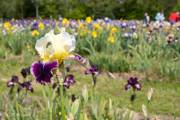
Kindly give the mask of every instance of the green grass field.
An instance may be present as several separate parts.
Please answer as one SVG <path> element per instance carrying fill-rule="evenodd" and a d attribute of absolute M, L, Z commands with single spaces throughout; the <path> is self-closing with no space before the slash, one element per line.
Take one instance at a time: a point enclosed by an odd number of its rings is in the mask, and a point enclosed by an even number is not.
<path fill-rule="evenodd" d="M 101 98 L 103 99 L 107 99 L 111 98 L 114 104 L 119 107 L 122 108 L 128 108 L 137 112 L 142 112 L 141 108 L 142 104 L 143 104 L 147 105 L 148 111 L 151 115 L 161 115 L 180 116 L 180 103 L 179 105 L 180 97 L 180 83 L 175 81 L 167 82 L 161 81 L 157 79 L 156 79 L 149 81 L 143 78 L 140 81 L 142 85 L 142 90 L 138 92 L 137 93 L 137 98 L 136 98 L 134 103 L 132 104 L 129 99 L 132 92 L 131 91 L 125 91 L 124 89 L 124 85 L 125 85 L 128 78 L 126 77 L 133 75 L 133 73 L 126 73 L 127 76 L 123 76 L 123 75 L 117 73 L 113 75 L 117 78 L 113 79 L 106 74 L 106 72 L 101 73 L 98 78 L 96 87 L 94 89 L 92 86 L 91 76 L 85 76 L 81 69 L 82 68 L 77 65 L 72 67 L 72 71 L 76 76 L 76 84 L 73 85 L 69 90 L 68 94 L 73 94 L 77 95 L 77 96 L 81 94 L 82 86 L 87 85 L 89 90 L 94 90 L 96 95 Z M 37 58 L 24 55 L 25 57 L 20 56 L 16 57 L 10 57 L 6 60 L 2 59 L 0 61 L 0 72 L 0 80 L 1 78 L 0 85 L 0 95 L 4 94 L 4 90 L 8 91 L 8 88 L 6 88 L 6 81 L 14 74 L 19 74 L 21 68 L 29 65 Z M 39 84 L 34 84 L 34 94 L 31 94 L 31 96 L 35 97 L 39 96 L 39 98 L 42 94 L 42 86 Z M 150 102 L 147 101 L 147 93 L 150 88 L 154 88 L 154 92 L 152 96 L 152 101 Z M 32 83 L 36 83 L 35 81 Z"/>

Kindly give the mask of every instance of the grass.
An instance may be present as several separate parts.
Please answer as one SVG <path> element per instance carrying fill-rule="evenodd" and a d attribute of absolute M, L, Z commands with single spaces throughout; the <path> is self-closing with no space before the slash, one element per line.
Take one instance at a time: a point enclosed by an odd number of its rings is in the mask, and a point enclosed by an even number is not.
<path fill-rule="evenodd" d="M 105 74 L 104 73 L 99 76 L 96 87 L 94 89 L 96 95 L 105 99 L 109 99 L 110 98 L 112 99 L 114 104 L 122 108 L 127 107 L 137 112 L 141 112 L 141 105 L 143 104 L 147 105 L 148 111 L 148 112 L 152 114 L 156 114 L 171 115 L 180 116 L 180 103 L 179 105 L 180 97 L 180 83 L 176 81 L 170 81 L 172 82 L 156 80 L 149 81 L 145 79 L 143 79 L 140 81 L 143 87 L 142 86 L 142 91 L 141 91 L 137 93 L 137 97 L 133 105 L 130 101 L 129 99 L 131 94 L 131 89 L 130 91 L 126 91 L 124 90 L 124 86 L 126 83 L 126 78 L 121 77 L 116 77 L 116 79 L 113 79 L 109 77 Z M 16 57 L 10 57 L 7 59 L 1 59 L 0 62 L 0 80 L 0 94 L 4 94 L 7 90 L 5 81 L 6 81 L 10 78 L 12 74 L 19 74 L 21 68 L 27 66 L 31 64 L 35 58 L 34 57 L 30 57 L 30 54 L 28 54 Z M 75 73 L 77 83 L 69 89 L 69 94 L 75 94 L 78 96 L 81 92 L 82 87 L 87 84 L 88 88 L 89 89 L 93 89 L 90 76 L 83 75 L 83 71 L 77 69 L 76 70 L 74 66 L 72 72 Z M 41 93 L 42 86 L 38 84 L 38 85 L 34 83 L 35 90 L 34 94 L 30 94 L 34 97 L 41 96 L 42 91 Z M 150 88 L 154 88 L 154 93 L 152 99 L 152 100 L 149 104 L 147 101 L 147 93 Z M 24 56 L 26 57 L 21 57 Z"/>
<path fill-rule="evenodd" d="M 157 80 L 158 81 L 151 81 L 141 80 L 142 86 L 143 86 L 142 91 L 138 92 L 137 94 L 137 98 L 134 103 L 133 106 L 131 103 L 129 99 L 131 94 L 131 91 L 125 91 L 124 88 L 125 83 L 126 85 L 126 80 L 121 80 L 117 79 L 115 80 L 110 78 L 106 76 L 100 76 L 98 80 L 96 88 L 94 90 L 97 95 L 98 96 L 102 96 L 106 99 L 112 98 L 115 104 L 118 106 L 125 108 L 127 107 L 133 110 L 141 112 L 141 105 L 145 103 L 148 107 L 148 111 L 153 114 L 158 114 L 175 115 L 180 116 L 180 109 L 179 111 L 180 105 L 179 103 L 180 99 L 180 94 L 179 96 L 180 89 L 180 85 L 179 83 L 161 82 Z M 70 90 L 74 92 L 75 93 L 79 93 L 83 85 L 86 84 L 91 85 L 91 80 L 86 77 L 81 77 L 80 75 L 77 79 L 79 80 L 77 84 Z M 147 101 L 147 93 L 150 88 L 154 88 L 154 93 L 152 99 L 152 100 L 149 104 Z"/>

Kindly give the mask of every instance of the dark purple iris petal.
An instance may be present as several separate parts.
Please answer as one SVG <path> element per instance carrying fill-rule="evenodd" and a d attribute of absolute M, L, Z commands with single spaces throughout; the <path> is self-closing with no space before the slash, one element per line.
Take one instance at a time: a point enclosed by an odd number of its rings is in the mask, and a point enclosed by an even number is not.
<path fill-rule="evenodd" d="M 74 76 L 70 74 L 71 75 L 68 75 L 65 77 L 64 84 L 65 87 L 68 88 L 73 84 L 75 83 Z"/>
<path fill-rule="evenodd" d="M 134 86 L 137 82 L 138 84 L 137 77 L 130 77 L 128 81 L 128 85 L 129 84 L 132 86 Z"/>
<path fill-rule="evenodd" d="M 49 83 L 50 83 L 50 80 L 52 76 L 53 76 L 51 71 L 56 68 L 58 67 L 58 62 L 56 61 L 44 63 L 40 61 L 38 62 L 36 62 L 32 64 L 31 68 L 31 72 L 35 77 L 37 81 L 38 82 L 42 84 Z"/>
<path fill-rule="evenodd" d="M 29 75 L 30 75 L 30 67 L 26 67 L 28 68 L 23 68 L 21 71 L 22 76 L 25 78 Z"/>

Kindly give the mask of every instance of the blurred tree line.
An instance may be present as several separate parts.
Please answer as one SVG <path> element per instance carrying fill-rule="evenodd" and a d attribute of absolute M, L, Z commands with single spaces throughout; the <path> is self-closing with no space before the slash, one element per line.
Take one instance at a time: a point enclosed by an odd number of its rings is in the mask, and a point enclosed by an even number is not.
<path fill-rule="evenodd" d="M 164 12 L 166 16 L 172 11 L 180 11 L 180 0 L 0 0 L 0 18 L 26 18 L 31 17 L 52 18 L 57 18 L 60 16 L 68 18 L 72 18 L 77 19 L 84 18 L 87 16 L 92 16 L 95 18 L 101 18 L 105 16 L 112 18 L 121 19 L 119 18 L 128 19 L 142 19 L 145 12 L 149 13 L 149 15 L 153 18 L 156 13 L 157 12 L 162 11 Z"/>

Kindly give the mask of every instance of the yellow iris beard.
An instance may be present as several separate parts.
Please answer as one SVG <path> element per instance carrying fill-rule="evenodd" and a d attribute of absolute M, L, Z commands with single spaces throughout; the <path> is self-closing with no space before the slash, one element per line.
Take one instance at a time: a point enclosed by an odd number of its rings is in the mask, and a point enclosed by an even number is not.
<path fill-rule="evenodd" d="M 44 59 L 42 60 L 46 62 L 49 61 L 58 60 L 59 64 L 61 64 L 64 60 L 64 59 L 70 55 L 68 52 L 62 52 L 60 53 L 55 53 L 52 55 L 48 55 L 47 53 L 40 58 Z"/>

